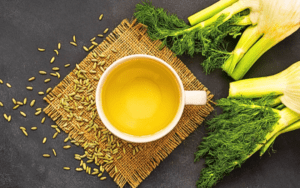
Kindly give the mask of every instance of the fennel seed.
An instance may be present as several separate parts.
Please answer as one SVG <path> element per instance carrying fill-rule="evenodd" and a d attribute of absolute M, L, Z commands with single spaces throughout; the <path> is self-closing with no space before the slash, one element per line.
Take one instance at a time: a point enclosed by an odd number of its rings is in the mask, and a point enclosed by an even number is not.
<path fill-rule="evenodd" d="M 92 50 L 94 47 L 94 45 L 92 45 L 87 49 Z"/>
<path fill-rule="evenodd" d="M 91 43 L 96 46 L 99 44 L 93 41 Z"/>
<path fill-rule="evenodd" d="M 57 127 L 55 128 L 58 133 L 62 132 L 59 130 L 61 129 L 58 129 Z"/>
<path fill-rule="evenodd" d="M 46 50 L 42 48 L 38 48 L 38 51 L 43 52 Z"/>
<path fill-rule="evenodd" d="M 93 41 L 95 41 L 96 37 L 92 37 L 94 38 L 90 39 L 91 43 Z"/>
<path fill-rule="evenodd" d="M 17 102 L 14 98 L 13 99 L 12 97 L 12 101 L 16 106 Z"/>
<path fill-rule="evenodd" d="M 59 71 L 59 67 L 53 67 L 52 70 L 55 71 Z"/>
<path fill-rule="evenodd" d="M 61 48 L 61 43 L 58 43 L 58 50 L 62 49 Z"/>
<path fill-rule="evenodd" d="M 56 72 L 56 74 L 59 80 L 60 76 L 60 73 L 58 72 Z"/>
<path fill-rule="evenodd" d="M 44 123 L 46 118 L 44 116 L 41 121 L 42 125 Z"/>
<path fill-rule="evenodd" d="M 52 149 L 53 153 L 56 158 L 57 155 L 55 149 Z"/>
<path fill-rule="evenodd" d="M 50 63 L 53 63 L 55 61 L 55 57 L 53 56 L 50 61 Z"/>
<path fill-rule="evenodd" d="M 101 177 L 100 180 L 105 180 L 107 178 L 105 177 Z"/>
<path fill-rule="evenodd" d="M 100 167 L 100 171 L 103 172 L 104 172 L 104 169 L 102 165 Z"/>
<path fill-rule="evenodd" d="M 50 91 L 53 89 L 51 87 L 47 89 L 46 92 L 47 94 L 51 92 Z"/>
<path fill-rule="evenodd" d="M 20 105 L 17 105 L 13 107 L 13 110 L 17 109 L 19 106 Z"/>
<path fill-rule="evenodd" d="M 69 67 L 71 65 L 69 64 L 65 64 L 65 68 Z"/>
<path fill-rule="evenodd" d="M 40 95 L 44 95 L 44 93 L 45 92 L 41 91 L 37 93 Z"/>
<path fill-rule="evenodd" d="M 26 136 L 28 136 L 28 132 L 27 134 L 26 130 L 22 130 L 23 134 Z"/>
<path fill-rule="evenodd" d="M 99 21 L 101 21 L 102 20 L 104 15 L 102 13 L 99 17 Z"/>
<path fill-rule="evenodd" d="M 29 86 L 27 86 L 26 89 L 32 91 L 33 89 L 33 87 Z"/>
<path fill-rule="evenodd" d="M 76 42 L 76 38 L 74 34 L 73 36 L 73 42 L 77 43 Z"/>
<path fill-rule="evenodd" d="M 53 140 L 54 139 L 57 137 L 58 133 L 59 132 L 55 132 L 53 136 Z"/>
<path fill-rule="evenodd" d="M 46 143 L 47 139 L 45 136 L 42 142 L 44 145 Z"/>
<path fill-rule="evenodd" d="M 24 104 L 22 102 L 18 101 L 17 100 L 16 104 L 22 106 Z"/>
<path fill-rule="evenodd" d="M 66 145 L 62 147 L 65 149 L 68 149 L 72 147 L 70 145 Z"/>
<path fill-rule="evenodd" d="M 71 45 L 76 46 L 78 45 L 74 42 L 70 42 Z"/>
<path fill-rule="evenodd" d="M 107 28 L 102 32 L 105 34 L 108 32 L 109 28 Z"/>
<path fill-rule="evenodd" d="M 45 83 L 47 83 L 51 81 L 50 77 L 49 79 L 44 80 Z"/>
<path fill-rule="evenodd" d="M 27 103 L 27 98 L 24 98 L 23 103 L 25 106 Z"/>
<path fill-rule="evenodd" d="M 20 114 L 25 117 L 26 117 L 26 114 L 22 111 L 20 111 Z"/>
<path fill-rule="evenodd" d="M 0 100 L 0 106 L 3 107 L 4 106 L 2 102 Z"/>
<path fill-rule="evenodd" d="M 37 130 L 37 127 L 31 127 L 31 130 Z"/>
<path fill-rule="evenodd" d="M 43 154 L 43 157 L 48 158 L 50 157 L 50 154 Z"/>
<path fill-rule="evenodd" d="M 97 36 L 102 38 L 104 36 L 102 34 L 98 34 Z"/>
<path fill-rule="evenodd" d="M 81 168 L 76 168 L 76 171 L 80 172 L 84 170 Z"/>
<path fill-rule="evenodd" d="M 35 100 L 32 100 L 30 104 L 31 107 L 33 107 L 35 103 Z"/>
<path fill-rule="evenodd" d="M 90 50 L 85 46 L 83 46 L 83 49 L 87 52 Z"/>
<path fill-rule="evenodd" d="M 9 88 L 13 87 L 8 83 L 6 83 L 7 87 Z"/>
<path fill-rule="evenodd" d="M 59 53 L 58 50 L 55 49 L 54 51 L 58 57 Z"/>
<path fill-rule="evenodd" d="M 35 80 L 35 77 L 32 77 L 28 79 L 28 81 L 32 81 Z"/>
<path fill-rule="evenodd" d="M 11 116 L 10 114 L 7 118 L 7 121 L 10 122 L 11 120 Z"/>

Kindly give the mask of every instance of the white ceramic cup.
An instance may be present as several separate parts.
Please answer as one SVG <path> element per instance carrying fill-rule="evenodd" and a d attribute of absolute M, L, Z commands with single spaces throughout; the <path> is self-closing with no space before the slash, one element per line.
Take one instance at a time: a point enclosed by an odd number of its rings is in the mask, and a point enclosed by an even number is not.
<path fill-rule="evenodd" d="M 205 105 L 207 100 L 207 96 L 205 91 L 185 91 L 182 82 L 180 78 L 174 69 L 167 63 L 161 59 L 153 56 L 141 54 L 135 54 L 137 55 L 132 55 L 121 58 L 116 61 L 111 65 L 106 70 L 101 77 L 97 87 L 96 94 L 96 104 L 98 113 L 102 121 L 108 130 L 112 132 L 116 136 L 129 142 L 142 143 L 154 141 L 161 138 L 167 134 L 176 126 L 182 115 L 185 105 Z M 180 100 L 179 107 L 175 116 L 173 120 L 163 129 L 151 135 L 141 136 L 136 136 L 127 134 L 120 131 L 111 124 L 105 115 L 102 107 L 102 103 L 101 94 L 102 88 L 109 74 L 117 67 L 122 64 L 127 62 L 132 59 L 136 59 L 138 58 L 148 58 L 160 63 L 172 72 L 178 84 L 180 93 Z"/>

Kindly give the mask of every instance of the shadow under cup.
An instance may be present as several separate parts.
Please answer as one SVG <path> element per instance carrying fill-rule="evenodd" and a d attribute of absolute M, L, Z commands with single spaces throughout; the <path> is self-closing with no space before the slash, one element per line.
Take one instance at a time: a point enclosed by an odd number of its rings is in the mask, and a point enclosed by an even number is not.
<path fill-rule="evenodd" d="M 101 88 L 100 95 L 100 102 L 105 121 L 109 122 L 116 130 L 133 137 L 146 137 L 157 133 L 165 129 L 173 122 L 179 111 L 182 99 L 181 92 L 181 86 L 173 72 L 164 64 L 150 57 L 144 56 L 136 56 L 120 63 L 111 69 L 112 70 L 107 69 L 108 73 Z"/>

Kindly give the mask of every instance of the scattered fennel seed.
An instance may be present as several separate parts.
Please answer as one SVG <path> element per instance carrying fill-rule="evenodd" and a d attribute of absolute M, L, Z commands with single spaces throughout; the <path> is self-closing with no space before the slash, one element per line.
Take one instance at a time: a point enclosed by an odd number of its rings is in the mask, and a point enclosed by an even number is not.
<path fill-rule="evenodd" d="M 55 57 L 52 57 L 50 61 L 50 63 L 53 63 L 55 61 Z"/>
<path fill-rule="evenodd" d="M 71 45 L 76 46 L 78 45 L 74 42 L 70 42 Z"/>
<path fill-rule="evenodd" d="M 103 14 L 102 13 L 99 17 L 100 22 L 103 18 Z"/>
<path fill-rule="evenodd" d="M 35 77 L 32 77 L 28 79 L 28 81 L 32 81 L 35 80 Z"/>
<path fill-rule="evenodd" d="M 109 28 L 107 28 L 102 32 L 105 34 L 108 32 Z"/>
<path fill-rule="evenodd" d="M 38 48 L 38 51 L 44 52 L 45 50 L 46 49 L 40 48 Z"/>

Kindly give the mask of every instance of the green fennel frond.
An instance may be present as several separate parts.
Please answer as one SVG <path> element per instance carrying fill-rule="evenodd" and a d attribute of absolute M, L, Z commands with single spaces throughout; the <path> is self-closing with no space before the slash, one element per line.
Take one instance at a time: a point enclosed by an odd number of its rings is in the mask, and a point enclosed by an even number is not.
<path fill-rule="evenodd" d="M 258 144 L 263 143 L 268 132 L 270 132 L 276 124 L 280 118 L 277 110 L 271 108 L 269 104 L 270 104 L 273 98 L 271 95 L 257 100 L 238 98 L 240 99 L 226 98 L 217 101 L 218 105 L 223 109 L 223 113 L 217 116 L 208 122 L 209 127 L 208 128 L 210 132 L 208 134 L 201 143 L 198 148 L 199 149 L 195 154 L 195 161 L 199 160 L 203 156 L 205 159 L 206 168 L 202 169 L 200 178 L 197 182 L 197 187 L 212 187 L 227 174 L 231 172 L 234 168 L 239 167 L 244 163 L 247 158 L 252 155 Z"/>
<path fill-rule="evenodd" d="M 222 15 L 210 25 L 206 26 L 197 25 L 192 27 L 186 24 L 183 20 L 178 18 L 175 14 L 170 14 L 162 8 L 156 8 L 149 2 L 147 1 L 140 4 L 137 3 L 134 15 L 139 22 L 147 26 L 149 37 L 154 40 L 161 40 L 163 44 L 170 48 L 176 55 L 189 54 L 187 55 L 192 56 L 199 53 L 206 57 L 206 61 L 202 63 L 205 73 L 209 73 L 216 68 L 220 68 L 230 54 L 227 50 L 228 42 L 224 39 L 228 36 L 236 37 L 242 34 L 242 30 L 247 26 L 237 24 L 241 21 L 245 15 L 249 14 L 249 10 L 242 11 L 226 21 L 224 21 L 226 15 Z"/>

